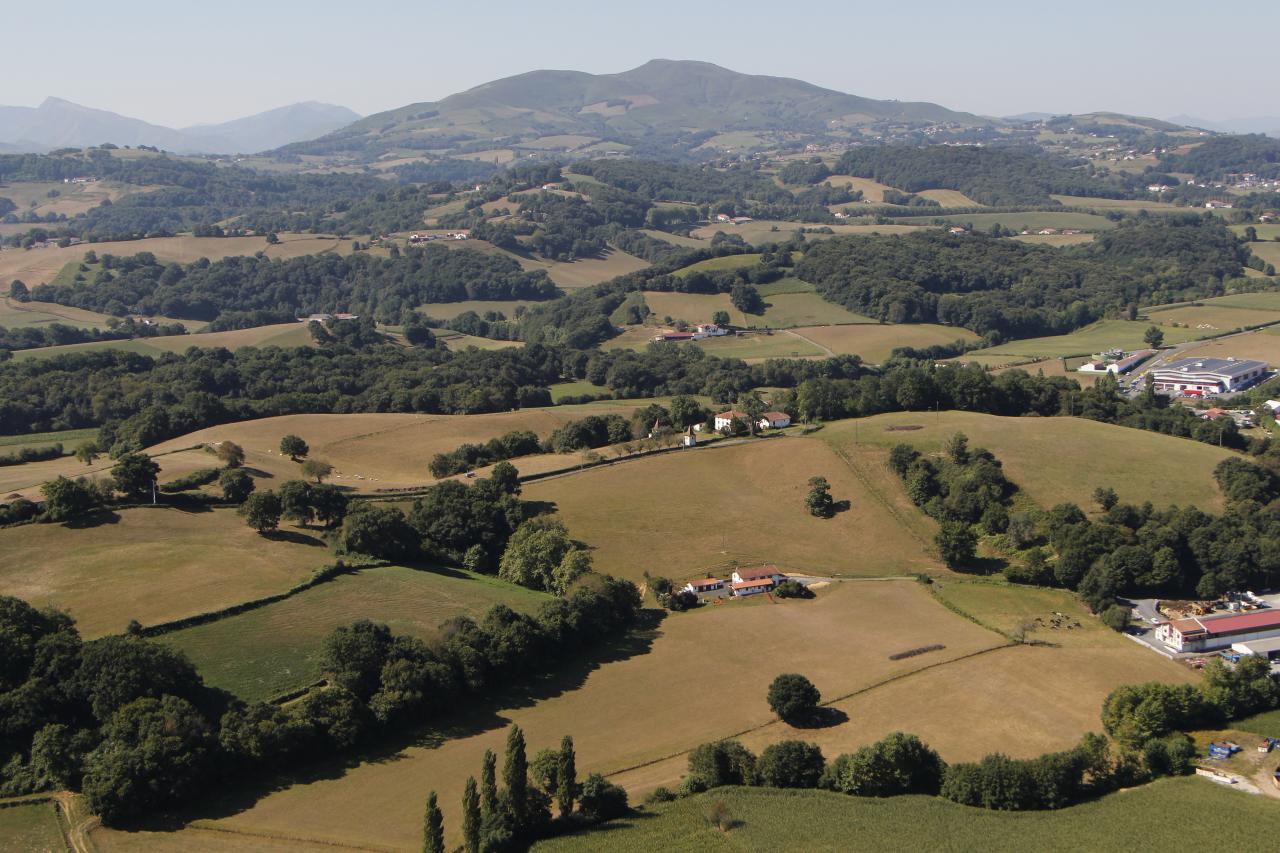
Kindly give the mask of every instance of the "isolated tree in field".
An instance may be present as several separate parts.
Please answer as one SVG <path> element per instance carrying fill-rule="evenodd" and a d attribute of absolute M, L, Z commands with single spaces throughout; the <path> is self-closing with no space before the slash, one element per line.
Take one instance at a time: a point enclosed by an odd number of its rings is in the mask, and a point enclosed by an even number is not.
<path fill-rule="evenodd" d="M 281 242 L 278 236 L 275 232 L 269 232 L 266 237 L 266 241 L 268 245 L 277 245 Z"/>
<path fill-rule="evenodd" d="M 309 446 L 302 438 L 296 435 L 290 434 L 282 437 L 279 448 L 281 453 L 289 456 L 291 460 L 296 461 L 307 456 L 309 452 Z"/>
<path fill-rule="evenodd" d="M 784 721 L 790 723 L 802 722 L 811 717 L 821 699 L 819 690 L 803 675 L 791 673 L 778 675 L 770 686 L 767 697 L 770 708 Z"/>
<path fill-rule="evenodd" d="M 10 298 L 18 302 L 28 302 L 30 295 L 29 288 L 20 279 L 16 279 L 11 282 L 9 293 Z"/>
<path fill-rule="evenodd" d="M 730 316 L 728 312 L 723 310 L 713 312 L 712 321 L 715 325 L 726 326 L 730 324 Z"/>
<path fill-rule="evenodd" d="M 1163 331 L 1154 325 L 1147 329 L 1144 335 L 1144 341 L 1150 347 L 1154 349 L 1158 349 L 1163 345 L 1164 337 Z"/>
<path fill-rule="evenodd" d="M 834 514 L 834 501 L 830 493 L 830 484 L 824 477 L 814 476 L 808 480 L 809 490 L 805 500 L 806 506 L 812 516 L 823 518 L 831 518 Z"/>
<path fill-rule="evenodd" d="M 238 468 L 243 464 L 245 457 L 245 453 L 242 447 L 235 443 L 230 441 L 223 441 L 219 445 L 216 451 L 216 456 L 223 462 L 226 467 L 231 469 Z"/>
<path fill-rule="evenodd" d="M 301 470 L 304 476 L 314 479 L 317 484 L 322 483 L 324 478 L 329 476 L 333 470 L 333 466 L 325 461 L 317 459 L 308 459 L 302 463 Z"/>
<path fill-rule="evenodd" d="M 1092 496 L 1094 501 L 1102 511 L 1108 512 L 1118 503 L 1119 499 L 1115 490 L 1111 488 L 1098 487 L 1094 491 Z"/>
<path fill-rule="evenodd" d="M 555 793 L 559 812 L 561 819 L 567 818 L 572 812 L 577 791 L 576 755 L 572 738 L 567 735 L 562 738 L 559 755 L 560 759 L 559 774 L 557 788 Z"/>
<path fill-rule="evenodd" d="M 280 498 L 272 491 L 268 490 L 259 492 L 255 491 L 246 498 L 238 511 L 250 526 L 263 533 L 277 528 L 281 517 L 283 508 Z"/>
<path fill-rule="evenodd" d="M 463 802 L 463 828 L 464 850 L 468 853 L 479 853 L 480 847 L 481 823 L 481 812 L 480 799 L 475 778 L 469 775 L 464 789 Z"/>
<path fill-rule="evenodd" d="M 438 802 L 436 792 L 432 791 L 429 795 L 424 820 L 424 836 L 423 849 L 424 853 L 445 853 L 443 818 Z"/>
<path fill-rule="evenodd" d="M 235 503 L 242 503 L 255 490 L 255 484 L 251 476 L 241 468 L 223 470 L 219 476 L 219 486 L 225 500 Z"/>
<path fill-rule="evenodd" d="M 935 538 L 935 544 L 944 563 L 949 567 L 954 569 L 971 562 L 975 555 L 977 542 L 976 538 L 969 524 L 958 521 L 948 521 L 943 523 Z"/>
<path fill-rule="evenodd" d="M 131 453 L 120 458 L 110 471 L 115 489 L 134 499 L 149 497 L 161 467 L 145 454 Z"/>
<path fill-rule="evenodd" d="M 743 283 L 739 283 L 732 286 L 730 293 L 730 299 L 733 306 L 745 314 L 763 314 L 767 306 L 755 286 Z"/>
<path fill-rule="evenodd" d="M 89 441 L 79 446 L 74 454 L 76 459 L 87 466 L 92 465 L 101 452 L 98 446 L 95 442 Z"/>

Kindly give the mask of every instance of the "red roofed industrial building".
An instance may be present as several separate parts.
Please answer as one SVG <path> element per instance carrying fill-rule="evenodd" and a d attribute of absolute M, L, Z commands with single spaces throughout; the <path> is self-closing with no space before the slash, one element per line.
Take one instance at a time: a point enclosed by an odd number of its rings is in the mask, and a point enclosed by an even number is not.
<path fill-rule="evenodd" d="M 1156 630 L 1156 638 L 1171 648 L 1184 652 L 1197 652 L 1228 648 L 1234 643 L 1241 643 L 1280 636 L 1280 609 L 1265 609 L 1248 613 L 1208 617 L 1195 617 L 1159 623 Z"/>

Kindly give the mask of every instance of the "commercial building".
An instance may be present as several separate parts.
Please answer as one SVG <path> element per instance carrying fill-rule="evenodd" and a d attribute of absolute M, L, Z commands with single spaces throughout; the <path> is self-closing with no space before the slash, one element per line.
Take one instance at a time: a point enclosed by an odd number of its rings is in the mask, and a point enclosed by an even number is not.
<path fill-rule="evenodd" d="M 1268 364 L 1262 361 L 1212 358 L 1183 358 L 1148 372 L 1148 380 L 1156 392 L 1176 395 L 1181 394 L 1196 396 L 1214 395 L 1240 390 L 1261 380 L 1267 374 Z"/>
<path fill-rule="evenodd" d="M 1253 612 L 1212 617 L 1194 617 L 1158 623 L 1156 630 L 1156 638 L 1165 645 L 1180 652 L 1198 652 L 1224 649 L 1237 644 L 1248 644 L 1258 641 L 1280 638 L 1280 609 L 1268 609 Z"/>

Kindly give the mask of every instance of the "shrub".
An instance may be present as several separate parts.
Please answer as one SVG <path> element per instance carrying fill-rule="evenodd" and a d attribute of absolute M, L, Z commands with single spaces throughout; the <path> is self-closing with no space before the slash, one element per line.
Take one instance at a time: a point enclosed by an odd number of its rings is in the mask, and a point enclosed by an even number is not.
<path fill-rule="evenodd" d="M 727 785 L 753 785 L 755 778 L 756 757 L 735 739 L 701 744 L 689 753 L 688 773 L 694 789 L 701 790 Z"/>
<path fill-rule="evenodd" d="M 586 778 L 582 785 L 579 797 L 579 810 L 583 817 L 590 822 L 601 822 L 621 817 L 629 811 L 627 792 L 621 787 L 609 782 L 601 774 L 593 773 Z"/>
<path fill-rule="evenodd" d="M 781 788 L 815 788 L 823 774 L 825 763 L 821 750 L 817 745 L 797 740 L 787 740 L 767 746 L 756 763 L 756 780 L 759 785 Z"/>
<path fill-rule="evenodd" d="M 815 597 L 815 593 L 802 583 L 793 579 L 785 579 L 775 588 L 774 593 L 778 598 L 788 598 L 811 599 Z"/>
<path fill-rule="evenodd" d="M 175 493 L 195 489 L 213 482 L 219 478 L 222 469 L 199 469 L 160 486 L 160 491 L 166 493 Z"/>

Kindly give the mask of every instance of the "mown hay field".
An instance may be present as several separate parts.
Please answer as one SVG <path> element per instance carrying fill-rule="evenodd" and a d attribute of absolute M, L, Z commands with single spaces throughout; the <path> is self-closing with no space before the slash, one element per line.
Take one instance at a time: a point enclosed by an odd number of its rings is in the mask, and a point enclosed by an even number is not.
<path fill-rule="evenodd" d="M 1260 241 L 1272 241 L 1280 239 L 1280 223 L 1262 223 L 1245 223 L 1228 226 L 1233 232 L 1242 237 L 1246 235 L 1246 230 L 1251 227 L 1254 229 Z"/>
<path fill-rule="evenodd" d="M 974 341 L 978 337 L 967 329 L 933 324 L 863 324 L 859 325 L 821 326 L 794 329 L 794 333 L 835 354 L 857 354 L 867 363 L 877 363 L 888 358 L 894 348 L 907 346 L 920 348 L 951 343 L 957 340 Z"/>
<path fill-rule="evenodd" d="M 1280 328 L 1270 327 L 1221 340 L 1208 341 L 1191 347 L 1179 354 L 1184 357 L 1204 357 L 1248 359 L 1260 359 L 1274 365 L 1280 364 Z"/>
<path fill-rule="evenodd" d="M 585 258 L 569 262 L 557 262 L 538 257 L 513 255 L 526 270 L 544 269 L 556 285 L 564 289 L 573 289 L 591 286 L 627 273 L 634 272 L 649 266 L 647 262 L 618 250 L 610 250 L 601 258 Z"/>
<path fill-rule="evenodd" d="M 831 175 L 822 182 L 833 187 L 843 188 L 848 186 L 855 191 L 862 191 L 864 200 L 871 202 L 883 202 L 883 195 L 885 190 L 895 190 L 891 186 L 877 182 L 871 179 L 842 175 Z"/>
<path fill-rule="evenodd" d="M 464 614 L 477 615 L 498 602 L 522 611 L 532 611 L 549 596 L 490 578 L 461 571 L 392 566 L 364 569 L 355 574 L 341 576 L 285 600 L 218 621 L 162 635 L 157 640 L 187 653 L 209 685 L 226 689 L 247 700 L 264 700 L 313 683 L 321 677 L 320 660 L 324 638 L 334 629 L 363 618 L 388 625 L 395 633 L 430 639 L 436 636 L 438 626 L 449 618 Z"/>
<path fill-rule="evenodd" d="M 437 339 L 443 343 L 448 350 L 456 352 L 472 347 L 484 350 L 496 350 L 522 347 L 524 342 L 484 338 L 445 330 L 441 330 L 436 333 Z"/>
<path fill-rule="evenodd" d="M 472 311 L 483 317 L 486 312 L 500 312 L 508 319 L 512 318 L 517 307 L 538 305 L 538 302 L 526 300 L 469 300 L 465 301 L 442 303 L 428 303 L 418 306 L 415 310 L 433 318 L 448 321 L 465 312 Z"/>
<path fill-rule="evenodd" d="M 693 344 L 709 354 L 724 358 L 739 358 L 751 360 L 761 360 L 771 358 L 797 358 L 823 356 L 824 350 L 809 340 L 788 330 L 780 330 L 772 333 L 753 332 L 742 335 L 731 335 L 704 339 Z"/>
<path fill-rule="evenodd" d="M 541 842 L 533 848 L 538 853 L 573 853 L 606 849 L 620 853 L 657 850 L 696 853 L 712 850 L 825 851 L 880 853 L 890 838 L 893 849 L 1023 853 L 1030 849 L 1047 853 L 1074 853 L 1083 849 L 1099 853 L 1122 853 L 1164 846 L 1265 853 L 1273 849 L 1277 805 L 1264 797 L 1250 797 L 1201 779 L 1173 777 L 1062 810 L 1042 812 L 1000 812 L 962 806 L 941 799 L 916 795 L 884 799 L 851 797 L 830 792 L 751 788 L 727 788 L 648 808 L 639 817 L 611 823 L 601 830 Z M 717 830 L 709 817 L 714 803 L 721 803 L 736 824 L 728 833 Z"/>
<path fill-rule="evenodd" d="M 1168 202 L 1162 202 L 1149 199 L 1114 199 L 1095 197 L 1082 197 L 1062 195 L 1052 195 L 1051 197 L 1068 207 L 1086 208 L 1103 211 L 1116 210 L 1135 212 L 1142 210 L 1154 213 L 1188 213 L 1190 208 L 1178 206 Z"/>
<path fill-rule="evenodd" d="M 93 516 L 76 526 L 29 524 L 0 530 L 0 594 L 16 596 L 38 606 L 53 605 L 67 610 L 76 619 L 82 635 L 93 637 L 122 631 L 133 618 L 147 625 L 180 618 L 281 592 L 304 580 L 334 558 L 316 533 L 288 528 L 278 537 L 262 537 L 229 508 L 192 512 L 169 508 L 135 508 Z"/>
<path fill-rule="evenodd" d="M 729 255 L 700 261 L 678 270 L 672 274 L 682 278 L 695 272 L 713 272 L 746 268 L 754 266 L 760 262 L 762 255 L 758 253 L 748 253 L 746 254 Z"/>
<path fill-rule="evenodd" d="M 27 853 L 64 853 L 68 848 L 61 826 L 58 808 L 52 801 L 0 808 L 0 847 L 6 850 Z"/>
<path fill-rule="evenodd" d="M 960 191 L 944 189 L 921 190 L 917 195 L 938 202 L 943 208 L 960 207 L 984 207 Z"/>
<path fill-rule="evenodd" d="M 478 773 L 485 748 L 501 753 L 507 725 L 514 722 L 523 728 L 531 754 L 569 734 L 574 737 L 579 773 L 604 772 L 627 784 L 628 770 L 671 755 L 679 756 L 697 744 L 769 724 L 773 717 L 764 698 L 768 684 L 780 671 L 804 671 L 828 696 L 844 695 L 906 673 L 998 645 L 1003 639 L 939 607 L 919 583 L 909 582 L 846 582 L 828 589 L 815 600 L 728 604 L 692 613 L 668 615 L 651 637 L 651 646 L 562 681 L 556 679 L 534 691 L 540 698 L 469 717 L 452 728 L 453 738 L 427 746 L 410 746 L 393 755 L 306 783 L 285 787 L 224 818 L 197 822 L 197 826 L 394 850 L 416 850 L 421 842 L 421 796 L 405 796 L 405 792 L 438 791 L 451 844 L 459 841 L 461 792 L 467 776 Z M 891 661 L 890 653 L 939 642 L 947 649 L 930 656 Z M 1008 727 L 1008 720 L 984 722 L 992 729 Z M 630 790 L 636 800 L 646 792 L 633 783 Z M 677 783 L 678 772 L 654 783 Z M 921 696 L 925 705 L 943 698 Z"/>
<path fill-rule="evenodd" d="M 1095 235 L 1091 233 L 1073 234 L 1042 235 L 1036 234 L 1018 235 L 1012 238 L 1020 242 L 1060 247 L 1078 245 L 1091 242 L 1095 239 Z"/>
<path fill-rule="evenodd" d="M 1248 246 L 1254 255 L 1260 258 L 1267 263 L 1280 268 L 1280 242 L 1271 241 L 1273 242 L 1257 242 L 1249 243 Z"/>
<path fill-rule="evenodd" d="M 741 563 L 772 562 L 792 572 L 857 576 L 902 576 L 913 572 L 942 570 L 925 549 L 926 529 L 910 528 L 896 518 L 898 507 L 888 507 L 831 450 L 815 439 L 790 436 L 729 446 L 689 450 L 616 464 L 524 485 L 526 498 L 554 503 L 573 536 L 589 545 L 598 570 L 639 581 L 645 572 L 686 580 L 735 559 Z M 834 499 L 851 501 L 851 508 L 829 520 L 812 517 L 803 504 L 809 477 L 824 476 L 831 482 Z"/>
<path fill-rule="evenodd" d="M 120 350 L 156 357 L 169 353 L 184 353 L 189 347 L 212 348 L 221 347 L 234 350 L 246 347 L 276 347 L 291 348 L 312 345 L 312 339 L 306 323 L 285 323 L 230 331 L 140 338 L 115 341 L 110 340 L 15 351 L 14 359 L 49 358 L 68 353 L 107 350 Z"/>
<path fill-rule="evenodd" d="M 817 435 L 871 467 L 884 468 L 889 447 L 904 442 L 926 453 L 940 452 L 944 441 L 958 431 L 968 435 L 971 445 L 989 448 L 1003 464 L 1006 475 L 1043 508 L 1070 501 L 1090 510 L 1093 490 L 1098 487 L 1114 487 L 1123 501 L 1139 504 L 1149 500 L 1158 506 L 1195 505 L 1206 511 L 1220 510 L 1223 501 L 1213 478 L 1213 469 L 1221 460 L 1236 455 L 1231 451 L 1188 439 L 1076 418 L 1009 418 L 955 411 L 938 413 L 900 412 L 829 424 Z"/>
<path fill-rule="evenodd" d="M 1151 322 L 1160 326 L 1164 330 L 1176 323 L 1187 327 L 1203 335 L 1214 334 L 1263 324 L 1280 322 L 1280 308 L 1266 308 L 1232 304 L 1232 297 L 1227 296 L 1216 300 L 1206 300 L 1198 304 L 1150 308 L 1146 313 Z"/>
<path fill-rule="evenodd" d="M 729 313 L 730 325 L 744 327 L 791 328 L 789 327 L 851 323 L 873 323 L 872 319 L 852 312 L 839 305 L 827 301 L 812 291 L 811 287 L 795 278 L 761 288 L 767 307 L 763 315 L 747 315 L 733 306 L 727 294 L 696 294 L 648 291 L 644 293 L 645 301 L 652 313 L 651 321 L 661 321 L 668 316 L 691 323 L 710 323 L 717 310 Z"/>

